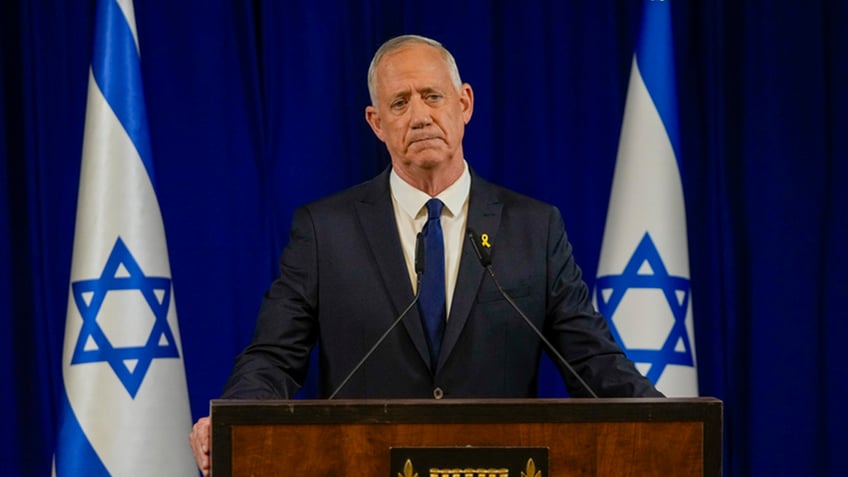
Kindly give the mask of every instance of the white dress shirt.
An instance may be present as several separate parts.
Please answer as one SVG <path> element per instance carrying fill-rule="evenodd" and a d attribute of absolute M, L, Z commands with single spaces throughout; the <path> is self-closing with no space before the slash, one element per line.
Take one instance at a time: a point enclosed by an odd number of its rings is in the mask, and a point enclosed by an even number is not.
<path fill-rule="evenodd" d="M 466 223 L 471 180 L 467 162 L 461 176 L 446 189 L 436 196 L 445 204 L 441 215 L 441 223 L 445 245 L 445 275 L 447 316 L 449 316 L 452 299 L 457 277 L 464 233 Z M 390 187 L 396 221 L 413 292 L 418 288 L 414 265 L 416 235 L 422 230 L 427 220 L 426 202 L 432 197 L 409 184 L 399 177 L 393 169 L 390 174 Z"/>

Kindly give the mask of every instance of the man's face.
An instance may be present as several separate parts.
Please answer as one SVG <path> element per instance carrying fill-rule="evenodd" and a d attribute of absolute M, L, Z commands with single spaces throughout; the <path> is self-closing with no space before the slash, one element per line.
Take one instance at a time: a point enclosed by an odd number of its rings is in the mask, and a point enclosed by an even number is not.
<path fill-rule="evenodd" d="M 473 109 L 473 98 L 470 86 L 464 83 L 458 92 L 452 82 L 447 63 L 438 50 L 426 44 L 409 44 L 384 56 L 377 66 L 375 80 L 376 104 L 366 108 L 366 119 L 379 139 L 385 143 L 392 159 L 393 166 L 413 174 L 420 170 L 456 165 L 463 160 L 462 145 L 465 124 L 470 120 Z"/>

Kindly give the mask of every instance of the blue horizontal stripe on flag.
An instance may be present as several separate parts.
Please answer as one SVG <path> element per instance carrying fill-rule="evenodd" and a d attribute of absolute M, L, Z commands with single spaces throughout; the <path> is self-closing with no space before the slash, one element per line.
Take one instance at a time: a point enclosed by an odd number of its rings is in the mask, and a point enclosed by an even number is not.
<path fill-rule="evenodd" d="M 58 437 L 55 465 L 57 477 L 108 477 L 110 474 L 85 434 L 77 418 L 64 389 L 61 394 L 61 414 L 64 418 Z"/>
<path fill-rule="evenodd" d="M 92 70 L 95 81 L 106 100 L 131 139 L 147 171 L 152 184 L 154 181 L 149 133 L 141 77 L 140 59 L 134 38 L 127 20 L 115 0 L 99 0 L 97 11 L 97 26 L 94 37 L 94 53 L 92 59 Z"/>
<path fill-rule="evenodd" d="M 655 105 L 666 130 L 679 165 L 681 156 L 676 89 L 670 0 L 656 1 L 646 0 L 643 4 L 642 21 L 636 55 L 637 64 L 649 94 Z"/>

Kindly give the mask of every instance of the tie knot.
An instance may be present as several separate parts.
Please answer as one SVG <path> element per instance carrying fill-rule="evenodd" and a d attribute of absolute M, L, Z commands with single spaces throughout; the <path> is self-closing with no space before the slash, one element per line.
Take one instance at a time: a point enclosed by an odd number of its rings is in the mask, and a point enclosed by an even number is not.
<path fill-rule="evenodd" d="M 431 198 L 433 199 L 428 200 L 426 204 L 428 211 L 428 220 L 439 219 L 444 205 L 442 201 L 436 198 Z"/>

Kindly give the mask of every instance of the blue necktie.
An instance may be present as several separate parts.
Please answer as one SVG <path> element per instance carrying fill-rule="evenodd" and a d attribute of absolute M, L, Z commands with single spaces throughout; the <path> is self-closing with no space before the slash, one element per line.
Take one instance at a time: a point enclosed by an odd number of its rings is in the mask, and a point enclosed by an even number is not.
<path fill-rule="evenodd" d="M 430 352 L 431 364 L 431 369 L 435 370 L 440 351 L 446 318 L 445 260 L 443 234 L 440 219 L 441 212 L 444 204 L 438 199 L 431 199 L 427 202 L 428 214 L 428 219 L 422 231 L 422 237 L 424 241 L 424 272 L 422 277 L 419 301 L 419 310 L 426 334 Z"/>

